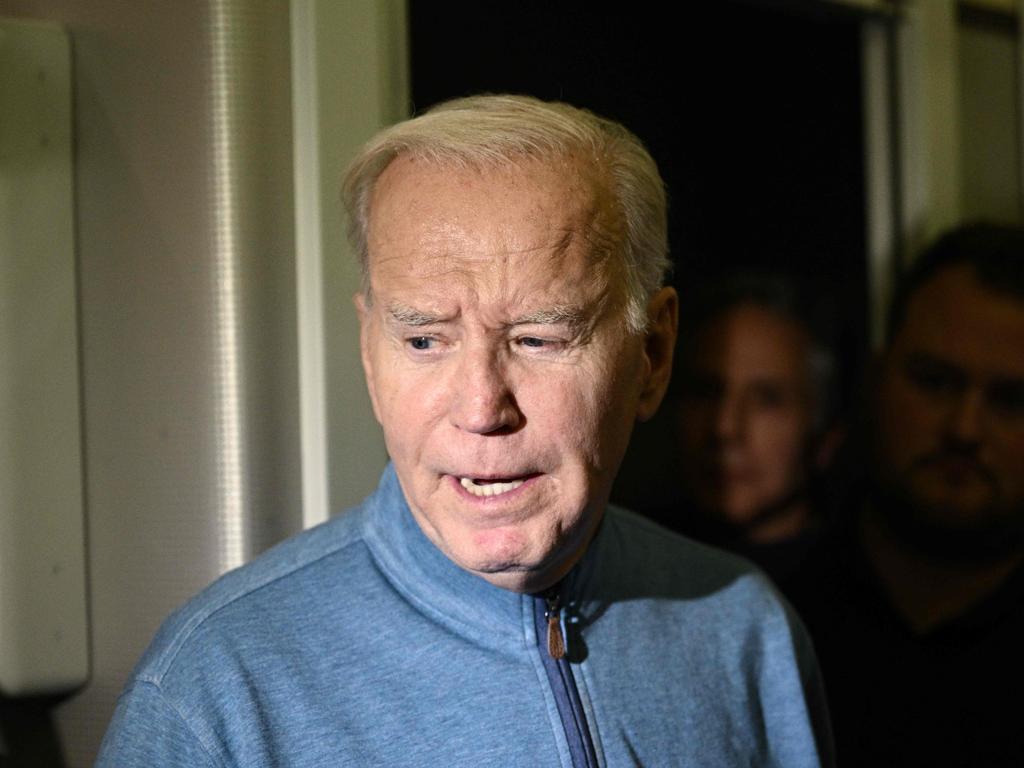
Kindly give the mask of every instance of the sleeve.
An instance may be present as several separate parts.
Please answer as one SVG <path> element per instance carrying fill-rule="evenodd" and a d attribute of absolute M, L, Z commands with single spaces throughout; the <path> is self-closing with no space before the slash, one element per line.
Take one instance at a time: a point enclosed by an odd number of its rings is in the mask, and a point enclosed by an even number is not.
<path fill-rule="evenodd" d="M 101 746 L 96 768 L 221 768 L 221 764 L 200 743 L 193 731 L 157 685 L 143 681 L 134 681 L 122 695 Z"/>

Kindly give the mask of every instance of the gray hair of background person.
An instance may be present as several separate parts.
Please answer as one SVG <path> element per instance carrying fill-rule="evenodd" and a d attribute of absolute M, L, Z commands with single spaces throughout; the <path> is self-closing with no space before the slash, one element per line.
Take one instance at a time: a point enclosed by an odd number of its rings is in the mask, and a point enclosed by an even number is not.
<path fill-rule="evenodd" d="M 815 436 L 821 435 L 833 425 L 840 412 L 841 403 L 837 351 L 837 321 L 833 304 L 826 296 L 809 288 L 793 277 L 774 274 L 738 273 L 717 279 L 699 289 L 691 296 L 684 297 L 681 310 L 679 343 L 684 349 L 692 346 L 698 335 L 713 321 L 740 306 L 752 306 L 768 311 L 793 323 L 806 333 L 811 342 L 807 363 L 813 401 L 813 416 L 812 429 Z M 677 370 L 671 380 L 682 385 L 685 380 L 685 370 Z M 677 369 L 686 367 L 686 353 L 676 355 Z"/>
<path fill-rule="evenodd" d="M 566 104 L 513 95 L 480 95 L 443 102 L 420 116 L 386 129 L 365 146 L 351 164 L 343 185 L 343 197 L 349 220 L 349 232 L 362 272 L 364 294 L 369 298 L 367 236 L 372 194 L 376 181 L 389 164 L 403 154 L 445 166 L 487 169 L 531 159 L 581 158 L 603 173 L 616 204 L 624 231 L 623 242 L 615 245 L 625 264 L 629 301 L 627 321 L 632 331 L 641 333 L 647 325 L 647 301 L 662 286 L 669 270 L 666 193 L 657 166 L 639 139 L 620 124 Z"/>
<path fill-rule="evenodd" d="M 913 296 L 941 270 L 959 266 L 971 266 L 978 282 L 991 291 L 1024 302 L 1024 228 L 981 222 L 976 222 L 953 229 L 942 236 L 920 254 L 897 284 L 887 319 L 886 332 L 887 343 L 891 343 L 902 327 L 906 317 L 908 305 Z"/>

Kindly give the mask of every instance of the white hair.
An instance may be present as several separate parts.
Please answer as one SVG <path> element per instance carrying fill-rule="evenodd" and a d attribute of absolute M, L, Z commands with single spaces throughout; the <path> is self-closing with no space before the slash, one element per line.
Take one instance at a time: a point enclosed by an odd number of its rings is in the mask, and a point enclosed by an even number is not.
<path fill-rule="evenodd" d="M 349 233 L 362 270 L 364 294 L 369 295 L 367 234 L 373 188 L 388 165 L 401 154 L 447 166 L 486 168 L 529 159 L 550 159 L 577 156 L 589 161 L 606 179 L 625 229 L 619 250 L 625 267 L 628 294 L 627 323 L 635 333 L 647 328 L 647 302 L 664 283 L 669 267 L 667 228 L 667 205 L 664 185 L 656 165 L 641 141 L 622 125 L 567 104 L 514 95 L 480 95 L 443 102 L 418 117 L 388 127 L 368 142 L 350 164 L 343 183 L 343 197 L 349 220 Z"/>

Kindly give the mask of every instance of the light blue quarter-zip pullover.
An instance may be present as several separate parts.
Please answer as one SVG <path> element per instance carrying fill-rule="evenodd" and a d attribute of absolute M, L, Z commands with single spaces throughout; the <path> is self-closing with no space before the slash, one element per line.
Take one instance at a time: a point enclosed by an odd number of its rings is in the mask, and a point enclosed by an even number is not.
<path fill-rule="evenodd" d="M 360 506 L 269 551 L 219 580 L 167 620 L 128 682 L 104 742 L 98 765 L 207 768 L 395 766 L 458 768 L 573 768 L 589 759 L 602 766 L 774 766 L 797 768 L 831 765 L 831 745 L 816 664 L 803 628 L 761 575 L 740 560 L 672 534 L 628 512 L 609 507 L 589 550 L 559 588 L 554 612 L 544 610 L 549 598 L 507 592 L 454 565 L 424 536 L 409 511 L 392 468 L 387 469 L 377 491 Z M 552 664 L 546 633 L 552 614 L 566 646 L 562 678 Z"/>

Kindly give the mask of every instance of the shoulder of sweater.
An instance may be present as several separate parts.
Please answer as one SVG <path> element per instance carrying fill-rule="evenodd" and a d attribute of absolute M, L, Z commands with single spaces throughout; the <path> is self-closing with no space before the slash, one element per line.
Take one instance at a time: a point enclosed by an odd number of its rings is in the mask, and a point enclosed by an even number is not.
<path fill-rule="evenodd" d="M 179 655 L 196 633 L 213 622 L 227 609 L 249 601 L 258 601 L 266 589 L 298 579 L 326 560 L 354 546 L 362 546 L 368 505 L 364 503 L 324 523 L 297 534 L 276 545 L 246 564 L 224 574 L 169 616 L 164 622 L 133 673 L 132 680 L 140 680 L 160 686 L 164 677 L 173 666 Z"/>
<path fill-rule="evenodd" d="M 761 575 L 760 569 L 743 557 L 671 530 L 650 519 L 639 514 L 610 504 L 608 511 L 608 522 L 635 546 L 641 547 L 650 554 L 663 556 L 672 562 L 682 564 L 689 570 L 696 566 L 709 567 L 716 571 L 732 572 L 738 575 Z"/>
<path fill-rule="evenodd" d="M 785 603 L 775 587 L 759 568 L 744 558 L 672 531 L 643 516 L 611 505 L 605 522 L 611 526 L 615 546 L 624 548 L 618 559 L 619 580 L 627 582 L 641 579 L 652 584 L 657 595 L 689 597 L 697 594 L 724 600 L 732 604 L 758 604 L 774 612 Z"/>

